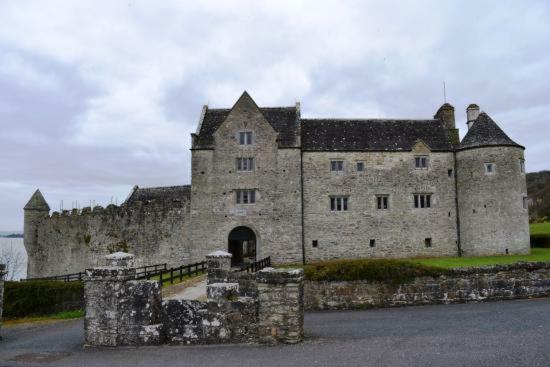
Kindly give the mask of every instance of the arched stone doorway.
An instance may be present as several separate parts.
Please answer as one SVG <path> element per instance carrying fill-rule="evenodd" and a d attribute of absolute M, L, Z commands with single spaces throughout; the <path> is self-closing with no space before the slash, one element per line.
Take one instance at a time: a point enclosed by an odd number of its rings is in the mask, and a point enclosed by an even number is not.
<path fill-rule="evenodd" d="M 230 233 L 228 239 L 228 251 L 233 255 L 231 261 L 231 266 L 239 266 L 249 262 L 254 262 L 256 259 L 256 234 L 249 228 L 244 226 L 240 226 L 233 229 Z"/>

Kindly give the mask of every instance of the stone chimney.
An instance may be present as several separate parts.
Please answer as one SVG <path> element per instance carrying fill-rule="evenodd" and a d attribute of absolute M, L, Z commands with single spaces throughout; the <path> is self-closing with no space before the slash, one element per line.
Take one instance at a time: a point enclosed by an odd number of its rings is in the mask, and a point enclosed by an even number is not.
<path fill-rule="evenodd" d="M 470 104 L 467 108 L 466 110 L 467 114 L 467 124 L 469 130 L 479 115 L 479 113 L 480 109 L 478 105 L 474 104 Z"/>
<path fill-rule="evenodd" d="M 449 132 L 449 136 L 453 145 L 458 145 L 460 142 L 458 129 L 456 129 L 455 120 L 454 107 L 448 103 L 444 103 L 438 110 L 434 116 L 435 119 L 441 120 L 448 131 Z"/>

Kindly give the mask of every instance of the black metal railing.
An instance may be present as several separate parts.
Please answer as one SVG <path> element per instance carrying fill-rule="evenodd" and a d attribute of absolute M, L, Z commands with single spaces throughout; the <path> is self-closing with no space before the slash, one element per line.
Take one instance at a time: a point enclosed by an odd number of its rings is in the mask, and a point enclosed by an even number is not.
<path fill-rule="evenodd" d="M 137 276 L 137 279 L 149 279 L 158 280 L 162 286 L 164 283 L 168 283 L 172 284 L 176 281 L 181 281 L 186 278 L 190 278 L 196 275 L 202 274 L 207 271 L 206 261 L 195 263 L 167 269 L 162 269 L 157 271 L 153 271 L 148 273 Z"/>
<path fill-rule="evenodd" d="M 85 274 L 85 272 L 78 272 L 69 274 L 41 277 L 22 279 L 22 281 L 47 280 L 56 280 L 68 282 L 75 281 L 83 281 Z M 162 264 L 148 265 L 136 268 L 136 275 L 140 277 L 147 276 L 148 274 L 157 273 L 160 271 L 167 270 L 167 263 Z M 137 279 L 142 279 L 141 277 Z"/>
<path fill-rule="evenodd" d="M 240 270 L 241 271 L 252 272 L 256 272 L 266 267 L 267 267 L 271 266 L 271 262 L 270 257 L 267 257 L 260 260 L 244 265 Z"/>

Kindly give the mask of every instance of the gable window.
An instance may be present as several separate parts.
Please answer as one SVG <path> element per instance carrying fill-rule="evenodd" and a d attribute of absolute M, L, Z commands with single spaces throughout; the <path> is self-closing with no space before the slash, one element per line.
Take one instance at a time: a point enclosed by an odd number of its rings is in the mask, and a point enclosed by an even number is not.
<path fill-rule="evenodd" d="M 344 196 L 333 196 L 335 197 L 330 197 L 330 205 L 331 211 L 347 211 L 348 209 L 348 197 Z"/>
<path fill-rule="evenodd" d="M 485 163 L 485 174 L 490 175 L 494 174 L 496 170 L 496 167 L 494 163 Z"/>
<path fill-rule="evenodd" d="M 253 135 L 251 131 L 243 131 L 239 132 L 239 144 L 242 145 L 251 145 L 253 142 Z"/>
<path fill-rule="evenodd" d="M 331 163 L 331 171 L 334 172 L 343 172 L 344 168 L 344 161 L 340 160 L 332 160 Z"/>
<path fill-rule="evenodd" d="M 359 172 L 363 172 L 364 170 L 364 162 L 360 161 L 358 162 L 357 163 L 357 171 Z"/>
<path fill-rule="evenodd" d="M 521 173 L 525 173 L 525 161 L 524 159 L 520 159 L 520 171 Z"/>
<path fill-rule="evenodd" d="M 418 169 L 426 169 L 428 164 L 428 157 L 426 156 L 419 156 L 415 157 L 415 168 Z"/>
<path fill-rule="evenodd" d="M 388 201 L 388 196 L 386 195 L 380 195 L 376 197 L 377 203 L 377 209 L 387 209 L 389 208 Z"/>
<path fill-rule="evenodd" d="M 239 204 L 254 204 L 255 202 L 255 190 L 253 189 L 238 189 L 240 190 L 235 190 L 236 199 L 236 203 Z"/>
<path fill-rule="evenodd" d="M 414 207 L 417 208 L 430 208 L 431 206 L 431 194 L 414 194 Z"/>
<path fill-rule="evenodd" d="M 236 161 L 237 171 L 253 171 L 254 169 L 254 158 L 237 158 Z"/>

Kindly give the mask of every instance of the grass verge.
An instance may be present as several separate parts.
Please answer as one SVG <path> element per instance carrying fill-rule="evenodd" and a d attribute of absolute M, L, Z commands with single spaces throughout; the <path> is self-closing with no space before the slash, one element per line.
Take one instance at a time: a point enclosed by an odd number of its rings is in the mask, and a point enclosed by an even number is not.
<path fill-rule="evenodd" d="M 530 233 L 531 235 L 550 234 L 550 222 L 544 222 L 542 223 L 536 223 L 530 224 Z"/>
<path fill-rule="evenodd" d="M 437 258 L 415 259 L 409 259 L 409 261 L 419 264 L 444 268 L 454 268 L 469 267 L 484 266 L 502 264 L 509 264 L 521 261 L 534 262 L 550 262 L 550 248 L 532 248 L 530 255 L 508 255 L 490 256 L 468 257 L 451 257 Z"/>
<path fill-rule="evenodd" d="M 2 321 L 4 325 L 14 325 L 26 323 L 43 322 L 57 320 L 66 320 L 80 318 L 85 316 L 85 310 L 74 310 L 72 311 L 65 311 L 49 315 L 39 316 L 26 317 L 6 319 Z"/>

